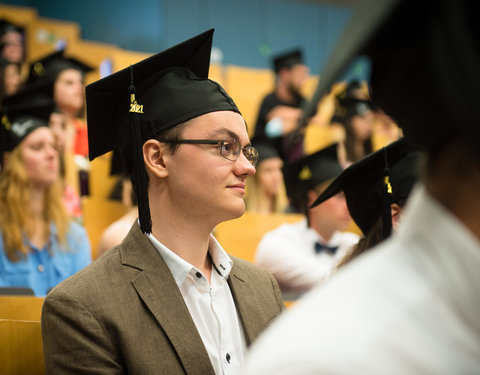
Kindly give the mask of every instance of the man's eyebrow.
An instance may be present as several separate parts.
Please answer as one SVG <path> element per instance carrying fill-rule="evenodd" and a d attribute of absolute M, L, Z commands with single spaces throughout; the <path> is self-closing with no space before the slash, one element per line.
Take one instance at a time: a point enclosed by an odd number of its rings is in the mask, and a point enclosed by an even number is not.
<path fill-rule="evenodd" d="M 219 128 L 221 129 L 217 129 L 213 130 L 207 134 L 208 137 L 212 137 L 212 138 L 220 136 L 228 136 L 240 142 L 240 139 L 238 135 L 230 130 L 226 128 Z M 242 147 L 244 147 L 251 146 L 251 142 L 250 142 L 246 145 Z"/>
<path fill-rule="evenodd" d="M 239 138 L 239 136 L 235 133 L 226 128 L 221 128 L 213 130 L 210 132 L 208 134 L 209 137 L 222 136 L 227 136 L 227 135 L 233 138 L 238 140 Z"/>

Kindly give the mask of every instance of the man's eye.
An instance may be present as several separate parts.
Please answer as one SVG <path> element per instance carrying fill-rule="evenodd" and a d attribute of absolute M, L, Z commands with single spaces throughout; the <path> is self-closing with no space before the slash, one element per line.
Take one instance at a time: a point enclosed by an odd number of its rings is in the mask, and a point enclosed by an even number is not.
<path fill-rule="evenodd" d="M 229 142 L 224 142 L 223 144 L 223 148 L 226 153 L 232 153 L 234 148 L 233 144 Z"/>

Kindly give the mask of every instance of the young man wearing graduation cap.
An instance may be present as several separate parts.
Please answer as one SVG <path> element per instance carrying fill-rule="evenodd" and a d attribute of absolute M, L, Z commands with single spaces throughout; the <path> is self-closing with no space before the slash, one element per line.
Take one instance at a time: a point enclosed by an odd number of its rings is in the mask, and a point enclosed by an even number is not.
<path fill-rule="evenodd" d="M 319 98 L 338 77 L 354 56 L 360 53 L 368 55 L 372 63 L 372 99 L 403 128 L 406 140 L 424 146 L 428 153 L 422 179 L 411 194 L 400 229 L 390 239 L 338 272 L 327 284 L 317 289 L 297 305 L 295 310 L 279 319 L 269 332 L 257 341 L 258 345 L 251 353 L 245 374 L 283 373 L 377 374 L 477 374 L 480 369 L 480 222 L 480 128 L 478 124 L 478 102 L 480 83 L 480 44 L 477 1 L 425 1 L 394 0 L 361 2 L 323 74 L 317 92 Z"/>
<path fill-rule="evenodd" d="M 311 289 L 321 280 L 328 275 L 335 264 L 358 241 L 358 237 L 355 233 L 344 232 L 352 221 L 342 192 L 337 193 L 322 205 L 311 209 L 309 207 L 326 187 L 332 179 L 338 176 L 342 170 L 337 158 L 337 143 L 288 165 L 284 169 L 287 192 L 293 206 L 305 215 L 305 219 L 297 223 L 284 224 L 264 235 L 258 246 L 255 257 L 255 262 L 273 274 L 280 286 L 282 292 L 297 296 Z"/>
<path fill-rule="evenodd" d="M 273 66 L 276 80 L 275 85 L 275 90 L 264 97 L 261 103 L 254 130 L 254 138 L 265 141 L 274 146 L 284 162 L 289 162 L 303 155 L 303 138 L 294 143 L 290 143 L 287 136 L 296 126 L 302 112 L 302 107 L 307 103 L 301 92 L 303 85 L 309 76 L 309 70 L 303 61 L 303 54 L 300 48 L 274 56 L 273 61 Z"/>
<path fill-rule="evenodd" d="M 279 289 L 273 277 L 250 263 L 228 256 L 211 234 L 217 223 L 241 216 L 244 210 L 245 179 L 255 173 L 256 150 L 250 146 L 246 125 L 234 102 L 218 84 L 207 79 L 213 30 L 210 30 L 86 87 L 90 159 L 120 147 L 126 170 L 130 173 L 133 187 L 138 199 L 139 219 L 121 244 L 107 252 L 90 267 L 53 290 L 45 300 L 42 321 L 45 365 L 48 373 L 222 374 L 235 372 L 242 366 L 245 349 L 283 308 Z"/>

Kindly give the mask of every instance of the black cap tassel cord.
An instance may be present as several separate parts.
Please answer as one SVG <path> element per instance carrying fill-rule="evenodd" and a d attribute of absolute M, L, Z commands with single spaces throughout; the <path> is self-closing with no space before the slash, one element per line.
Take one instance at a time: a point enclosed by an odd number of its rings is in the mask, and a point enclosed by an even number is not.
<path fill-rule="evenodd" d="M 133 164 L 131 174 L 132 186 L 137 198 L 138 203 L 139 221 L 142 232 L 147 233 L 151 233 L 152 229 L 152 225 L 149 206 L 148 191 L 148 176 L 146 172 L 143 159 L 141 126 L 140 121 L 140 117 L 143 112 L 143 107 L 137 103 L 135 98 L 136 90 L 134 83 L 133 72 L 133 67 L 130 65 L 130 79 L 129 92 L 131 99 L 129 114 L 130 128 L 130 132 L 134 147 L 133 151 L 134 155 L 133 160 Z"/>
<path fill-rule="evenodd" d="M 392 199 L 392 187 L 389 180 L 389 168 L 386 147 L 384 150 L 384 194 L 385 196 L 383 200 L 383 213 L 382 217 L 383 239 L 387 238 L 391 235 L 392 225 L 391 207 Z"/>

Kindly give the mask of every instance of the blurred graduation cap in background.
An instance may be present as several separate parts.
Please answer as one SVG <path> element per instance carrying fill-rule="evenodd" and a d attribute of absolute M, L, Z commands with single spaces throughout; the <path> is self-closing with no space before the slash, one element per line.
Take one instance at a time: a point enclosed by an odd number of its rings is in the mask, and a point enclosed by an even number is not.
<path fill-rule="evenodd" d="M 68 69 L 76 69 L 84 74 L 93 70 L 93 67 L 73 57 L 66 57 L 64 50 L 60 50 L 47 55 L 31 63 L 29 69 L 28 83 L 32 83 L 41 80 L 55 80 L 59 73 Z"/>
<path fill-rule="evenodd" d="M 318 186 L 338 176 L 343 170 L 338 161 L 338 144 L 335 143 L 312 154 L 303 157 L 289 164 L 284 166 L 283 171 L 287 195 L 294 208 L 300 212 L 306 213 L 307 208 L 307 194 L 309 190 L 313 190 Z"/>
<path fill-rule="evenodd" d="M 148 180 L 143 159 L 142 145 L 146 141 L 177 125 L 195 117 L 214 111 L 228 110 L 240 113 L 236 105 L 220 85 L 208 79 L 208 75 L 213 34 L 212 29 L 91 84 L 86 87 L 87 118 L 90 160 L 115 149 L 121 151 L 127 173 L 131 176 L 133 188 L 138 199 L 140 225 L 143 232 L 151 233 L 151 222 L 148 199 Z"/>
<path fill-rule="evenodd" d="M 282 68 L 286 68 L 288 69 L 298 64 L 304 64 L 302 51 L 299 49 L 295 49 L 279 54 L 278 54 L 273 57 L 273 69 L 277 75 Z"/>
<path fill-rule="evenodd" d="M 322 97 L 347 69 L 355 57 L 362 55 L 368 57 L 371 63 L 371 74 L 370 81 L 372 100 L 402 128 L 407 140 L 425 146 L 431 153 L 453 136 L 460 137 L 467 142 L 478 142 L 480 138 L 480 127 L 472 125 L 478 118 L 477 103 L 480 96 L 480 77 L 479 24 L 477 18 L 480 6 L 479 2 L 464 0 L 453 1 L 447 0 L 427 0 L 419 2 L 412 0 L 368 0 L 359 3 L 354 14 L 341 35 L 325 67 L 321 73 L 319 83 L 312 99 L 306 108 L 298 128 L 304 127 Z"/>
<path fill-rule="evenodd" d="M 10 21 L 6 19 L 0 19 L 0 38 L 5 34 L 12 31 L 17 32 L 24 35 L 25 31 L 24 27 Z"/>
<path fill-rule="evenodd" d="M 392 227 L 392 223 L 390 204 L 400 202 L 408 197 L 418 177 L 417 172 L 418 162 L 421 152 L 419 148 L 411 145 L 402 138 L 352 164 L 339 175 L 314 202 L 311 207 L 314 207 L 324 202 L 333 196 L 343 191 L 345 195 L 348 208 L 353 219 L 364 234 L 368 233 L 379 217 L 383 216 L 383 238 L 389 237 Z"/>
<path fill-rule="evenodd" d="M 33 92 L 31 97 L 26 100 L 25 94 L 21 96 L 17 95 L 9 97 L 10 102 L 9 105 L 3 105 L 1 110 L 0 141 L 0 156 L 3 157 L 3 153 L 7 151 L 11 151 L 21 143 L 28 135 L 39 127 L 48 126 L 49 117 L 53 110 L 54 106 L 54 102 L 49 98 Z"/>
<path fill-rule="evenodd" d="M 252 146 L 258 151 L 258 155 L 257 166 L 263 161 L 267 159 L 276 158 L 280 158 L 280 157 L 277 150 L 270 144 L 260 139 L 252 139 L 251 142 Z"/>

